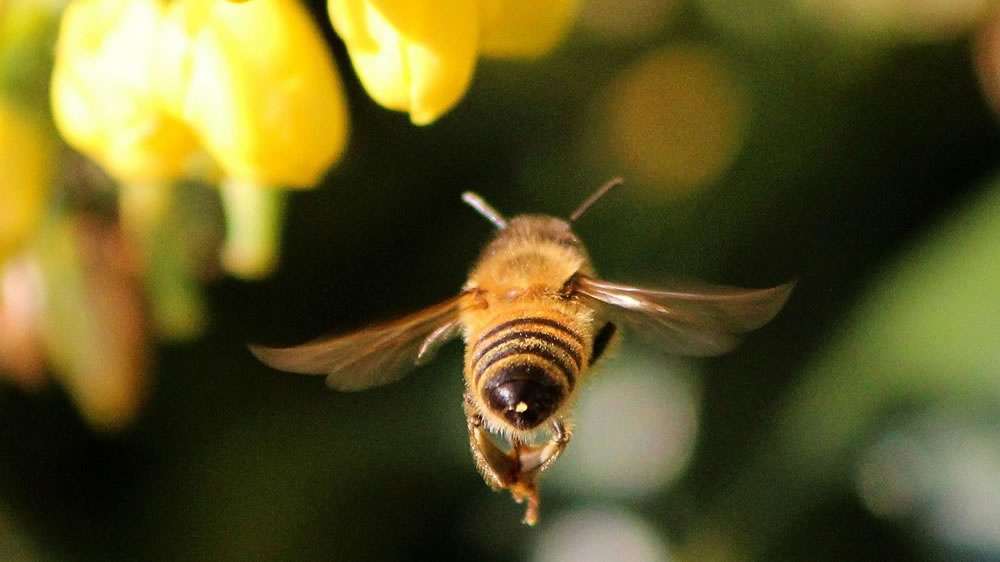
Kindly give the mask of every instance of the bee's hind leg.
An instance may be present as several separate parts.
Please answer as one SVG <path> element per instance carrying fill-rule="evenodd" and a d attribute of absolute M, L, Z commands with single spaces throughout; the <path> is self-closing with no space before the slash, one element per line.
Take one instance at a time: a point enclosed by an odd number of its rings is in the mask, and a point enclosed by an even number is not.
<path fill-rule="evenodd" d="M 541 474 L 552 465 L 568 444 L 572 433 L 572 423 L 553 419 L 551 429 L 552 437 L 548 443 L 540 447 L 525 447 L 518 444 L 514 444 L 514 452 L 517 456 L 519 467 L 517 482 L 509 487 L 514 498 L 519 503 L 527 499 L 528 503 L 523 521 L 529 525 L 534 525 L 538 519 L 539 505 L 538 480 Z"/>
<path fill-rule="evenodd" d="M 570 420 L 563 420 L 553 419 L 551 423 L 551 430 L 552 436 L 549 442 L 542 447 L 535 449 L 532 455 L 521 455 L 522 474 L 531 479 L 535 479 L 543 472 L 551 466 L 567 446 L 571 438 L 573 425 Z"/>
<path fill-rule="evenodd" d="M 479 471 L 488 485 L 495 490 L 508 488 L 517 482 L 521 469 L 521 465 L 515 451 L 508 453 L 498 448 L 490 437 L 488 432 L 483 426 L 482 416 L 476 409 L 471 397 L 466 393 L 464 403 L 471 452 L 475 463 Z"/>
<path fill-rule="evenodd" d="M 544 470 L 548 469 L 569 443 L 572 431 L 572 421 L 554 420 L 551 423 L 552 438 L 543 446 L 530 446 L 515 440 L 510 442 L 511 450 L 506 452 L 498 448 L 483 425 L 482 415 L 478 411 L 471 396 L 466 393 L 464 403 L 471 452 L 477 467 L 487 484 L 495 490 L 508 489 L 517 503 L 527 502 L 524 522 L 530 526 L 537 523 L 540 504 L 537 479 Z"/>

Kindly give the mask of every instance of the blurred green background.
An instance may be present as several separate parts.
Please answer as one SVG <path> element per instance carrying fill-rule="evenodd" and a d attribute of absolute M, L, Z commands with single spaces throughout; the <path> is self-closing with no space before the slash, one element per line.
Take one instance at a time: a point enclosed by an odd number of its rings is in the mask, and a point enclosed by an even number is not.
<path fill-rule="evenodd" d="M 379 108 L 361 91 L 339 41 L 324 24 L 347 86 L 352 120 L 349 151 L 319 188 L 290 198 L 281 267 L 264 282 L 217 280 L 208 287 L 209 328 L 196 342 L 158 346 L 152 395 L 136 423 L 112 435 L 91 430 L 56 385 L 31 392 L 0 383 L 0 558 L 17 560 L 254 559 L 285 560 L 600 560 L 1000 560 L 1000 124 L 988 101 L 1000 50 L 990 49 L 991 28 L 1000 24 L 990 2 L 872 2 L 871 14 L 849 2 L 763 1 L 591 1 L 562 47 L 540 61 L 480 61 L 471 90 L 457 107 L 430 127 L 413 127 L 405 116 Z M 694 362 L 661 356 L 631 336 L 582 396 L 576 440 L 543 481 L 541 521 L 536 529 L 520 525 L 521 507 L 484 486 L 469 456 L 461 404 L 461 345 L 451 343 L 433 363 L 396 384 L 354 395 L 329 392 L 320 379 L 275 372 L 252 359 L 245 343 L 291 344 L 410 312 L 455 294 L 493 227 L 461 203 L 460 192 L 473 189 L 506 215 L 528 212 L 565 216 L 597 187 L 615 175 L 627 179 L 575 224 L 598 269 L 607 279 L 655 287 L 675 276 L 757 287 L 799 280 L 785 311 L 731 355 Z M 320 23 L 324 3 L 311 2 Z"/>

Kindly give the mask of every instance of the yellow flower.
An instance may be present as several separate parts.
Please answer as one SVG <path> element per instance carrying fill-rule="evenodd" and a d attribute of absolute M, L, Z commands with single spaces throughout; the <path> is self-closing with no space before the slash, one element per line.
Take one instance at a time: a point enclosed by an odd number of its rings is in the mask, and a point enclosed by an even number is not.
<path fill-rule="evenodd" d="M 263 186 L 312 187 L 341 154 L 346 142 L 348 117 L 342 89 L 328 47 L 308 12 L 295 0 L 259 0 L 243 3 L 197 0 L 173 0 L 162 23 L 154 77 L 162 104 L 170 114 L 188 125 L 229 177 Z"/>
<path fill-rule="evenodd" d="M 204 149 L 221 167 L 225 175 L 259 184 L 302 187 L 314 185 L 342 152 L 347 138 L 347 110 L 329 50 L 306 10 L 296 0 L 261 0 L 242 4 L 210 0 L 74 0 L 63 15 L 52 87 L 53 108 L 58 126 L 69 142 L 101 163 L 113 175 L 124 182 L 175 179 L 186 174 Z"/>
<path fill-rule="evenodd" d="M 348 132 L 348 117 L 342 89 L 328 47 L 307 11 L 295 0 L 258 0 L 241 4 L 200 0 L 173 0 L 163 21 L 157 60 L 157 88 L 163 107 L 191 128 L 228 176 L 221 190 L 228 223 L 222 262 L 230 271 L 249 278 L 268 274 L 275 264 L 283 209 L 281 198 L 269 186 L 312 187 L 344 150 Z"/>
<path fill-rule="evenodd" d="M 199 151 L 198 142 L 187 126 L 169 115 L 159 104 L 153 89 L 154 59 L 159 24 L 166 6 L 159 0 L 77 0 L 70 3 L 63 14 L 51 87 L 53 113 L 57 126 L 67 142 L 100 163 L 107 171 L 121 181 L 159 181 L 181 177 L 192 159 Z"/>
<path fill-rule="evenodd" d="M 342 88 L 328 47 L 307 10 L 296 0 L 259 0 L 241 3 L 216 0 L 72 0 L 63 16 L 52 83 L 52 104 L 57 124 L 69 143 L 99 162 L 128 188 L 147 192 L 140 197 L 124 197 L 123 201 L 165 201 L 148 187 L 191 176 L 217 181 L 219 169 L 224 177 L 223 201 L 230 227 L 222 260 L 233 273 L 254 277 L 266 274 L 274 265 L 281 222 L 281 197 L 271 187 L 311 187 L 342 154 L 348 134 L 348 116 Z M 167 206 L 126 204 L 122 218 L 129 223 L 129 209 L 138 209 L 138 223 L 151 222 L 146 212 Z"/>
<path fill-rule="evenodd" d="M 36 229 L 44 213 L 52 178 L 53 154 L 49 134 L 40 118 L 12 104 L 7 98 L 0 96 L 0 264 L 21 247 Z"/>
<path fill-rule="evenodd" d="M 478 56 L 537 56 L 549 51 L 566 32 L 576 13 L 577 0 L 555 0 L 548 2 L 528 2 L 524 0 L 328 0 L 328 11 L 333 27 L 345 42 L 354 67 L 364 87 L 376 102 L 391 109 L 409 112 L 412 121 L 419 125 L 431 123 L 458 102 L 468 88 Z"/>

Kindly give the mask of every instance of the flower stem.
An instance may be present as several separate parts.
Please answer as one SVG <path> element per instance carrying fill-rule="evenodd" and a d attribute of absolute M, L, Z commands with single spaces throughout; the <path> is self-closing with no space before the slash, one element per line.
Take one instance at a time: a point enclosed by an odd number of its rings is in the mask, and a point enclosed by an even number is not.
<path fill-rule="evenodd" d="M 222 265 L 234 275 L 248 279 L 258 279 L 266 276 L 276 267 L 280 246 L 280 239 L 285 207 L 285 192 L 279 189 L 255 184 L 232 178 L 223 181 L 220 187 L 223 207 L 226 219 L 226 235 L 221 256 Z"/>

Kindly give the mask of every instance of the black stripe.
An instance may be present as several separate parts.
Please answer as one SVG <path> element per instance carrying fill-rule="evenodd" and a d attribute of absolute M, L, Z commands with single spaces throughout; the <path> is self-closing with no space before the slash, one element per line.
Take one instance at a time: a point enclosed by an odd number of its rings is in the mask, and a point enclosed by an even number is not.
<path fill-rule="evenodd" d="M 512 331 L 512 332 L 502 336 L 482 348 L 473 356 L 472 365 L 476 365 L 481 358 L 497 347 L 512 340 L 532 338 L 543 341 L 551 344 L 565 351 L 574 361 L 578 369 L 582 366 L 582 360 L 579 353 L 574 349 L 564 340 L 547 333 L 534 331 Z"/>
<path fill-rule="evenodd" d="M 477 383 L 485 371 L 491 366 L 502 359 L 515 355 L 533 355 L 554 365 L 562 372 L 567 381 L 568 388 L 571 392 L 575 385 L 575 373 L 571 366 L 567 365 L 562 358 L 554 354 L 543 348 L 526 347 L 520 348 L 515 346 L 511 349 L 505 350 L 490 358 L 486 363 L 475 370 L 475 382 Z"/>
<path fill-rule="evenodd" d="M 521 324 L 538 324 L 554 328 L 565 333 L 575 339 L 582 346 L 585 342 L 580 336 L 561 323 L 547 318 L 533 317 L 527 317 L 523 318 L 518 318 L 503 322 L 479 337 L 478 342 L 481 342 L 507 328 Z"/>

